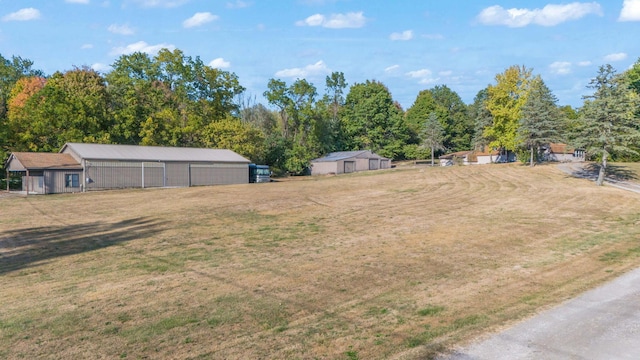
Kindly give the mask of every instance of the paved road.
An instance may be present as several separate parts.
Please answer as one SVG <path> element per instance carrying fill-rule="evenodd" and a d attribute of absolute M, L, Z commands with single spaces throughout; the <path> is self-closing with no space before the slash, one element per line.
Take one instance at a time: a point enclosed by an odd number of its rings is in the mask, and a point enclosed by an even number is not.
<path fill-rule="evenodd" d="M 640 269 L 636 269 L 609 283 L 586 293 L 551 310 L 542 313 L 533 318 L 480 342 L 463 349 L 459 349 L 451 355 L 442 359 L 450 360 L 549 359 L 604 359 L 640 359 Z M 558 167 L 569 175 L 593 180 L 597 175 L 585 169 L 582 164 L 563 164 Z M 606 180 L 608 185 L 618 187 L 629 191 L 640 192 L 640 187 L 637 182 L 621 181 L 610 178 Z"/>
<path fill-rule="evenodd" d="M 472 360 L 489 359 L 493 360 L 540 359 L 640 359 L 640 269 L 637 269 L 605 285 L 590 291 L 551 310 L 542 313 L 537 316 L 465 349 L 459 349 L 452 355 L 441 360 Z"/>
<path fill-rule="evenodd" d="M 596 169 L 585 166 L 588 163 L 562 163 L 558 165 L 559 169 L 569 175 L 594 181 L 597 179 L 598 174 Z M 605 177 L 605 184 L 625 190 L 640 193 L 640 184 L 637 179 L 630 179 L 626 180 L 622 179 L 617 179 L 612 176 Z"/>

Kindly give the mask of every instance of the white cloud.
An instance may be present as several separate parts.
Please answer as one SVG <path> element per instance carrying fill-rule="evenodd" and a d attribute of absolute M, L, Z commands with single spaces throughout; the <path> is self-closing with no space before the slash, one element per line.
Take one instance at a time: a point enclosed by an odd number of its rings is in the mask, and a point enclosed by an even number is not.
<path fill-rule="evenodd" d="M 228 68 L 232 65 L 231 64 L 230 62 L 225 60 L 222 58 L 217 58 L 213 60 L 207 65 L 213 68 L 224 69 L 224 68 Z"/>
<path fill-rule="evenodd" d="M 440 76 L 445 77 L 450 77 L 453 73 L 453 71 L 447 70 L 443 71 L 441 71 L 437 74 Z"/>
<path fill-rule="evenodd" d="M 81 49 L 91 49 L 95 46 L 92 44 L 86 43 L 88 44 L 83 44 L 81 47 Z"/>
<path fill-rule="evenodd" d="M 622 9 L 618 21 L 640 21 L 640 0 L 624 0 Z"/>
<path fill-rule="evenodd" d="M 577 63 L 577 65 L 583 67 L 589 66 L 593 63 L 590 61 L 581 61 Z"/>
<path fill-rule="evenodd" d="M 214 15 L 209 12 L 198 12 L 188 19 L 183 22 L 183 27 L 188 28 L 197 27 L 216 20 L 219 18 L 217 15 Z"/>
<path fill-rule="evenodd" d="M 135 42 L 124 47 L 119 47 L 113 48 L 110 54 L 118 56 L 131 54 L 137 52 L 146 53 L 152 55 L 157 54 L 161 49 L 165 48 L 171 51 L 175 50 L 176 48 L 174 45 L 161 43 L 163 44 L 150 45 L 143 41 Z"/>
<path fill-rule="evenodd" d="M 320 60 L 314 64 L 308 65 L 303 68 L 296 68 L 284 69 L 276 72 L 275 76 L 279 77 L 296 78 L 302 78 L 315 76 L 320 75 L 325 75 L 331 73 L 331 71 L 322 60 Z"/>
<path fill-rule="evenodd" d="M 98 72 L 105 73 L 110 71 L 111 70 L 111 66 L 106 64 L 100 63 L 96 63 L 90 66 L 94 70 Z"/>
<path fill-rule="evenodd" d="M 550 71 L 554 74 L 561 75 L 565 75 L 571 73 L 572 65 L 570 62 L 558 61 L 556 61 L 549 65 L 549 67 Z"/>
<path fill-rule="evenodd" d="M 561 5 L 550 4 L 541 9 L 519 9 L 515 8 L 507 9 L 497 5 L 486 8 L 481 11 L 477 18 L 479 22 L 485 25 L 502 25 L 510 27 L 523 27 L 532 24 L 543 26 L 554 26 L 567 21 L 579 19 L 587 15 L 592 14 L 603 16 L 602 7 L 597 2 L 585 3 L 573 2 L 573 3 Z"/>
<path fill-rule="evenodd" d="M 138 4 L 143 7 L 161 7 L 168 8 L 177 7 L 185 4 L 189 0 L 129 0 Z"/>
<path fill-rule="evenodd" d="M 360 28 L 364 26 L 367 20 L 364 16 L 362 12 L 352 12 L 345 14 L 332 14 L 328 17 L 321 14 L 314 14 L 303 20 L 295 22 L 297 26 L 321 26 L 327 28 L 337 29 L 346 28 Z"/>
<path fill-rule="evenodd" d="M 252 3 L 244 1 L 240 0 L 236 0 L 235 2 L 227 2 L 226 7 L 232 9 L 246 8 L 252 5 L 250 4 Z"/>
<path fill-rule="evenodd" d="M 24 8 L 16 12 L 3 16 L 2 18 L 3 21 L 26 21 L 40 19 L 41 15 L 40 11 L 34 8 Z"/>
<path fill-rule="evenodd" d="M 127 25 L 121 25 L 113 24 L 108 27 L 108 31 L 115 34 L 126 35 L 131 35 L 135 33 L 135 32 L 132 28 Z"/>
<path fill-rule="evenodd" d="M 607 62 L 614 62 L 624 60 L 627 58 L 627 54 L 625 53 L 615 53 L 604 56 L 604 60 Z"/>
<path fill-rule="evenodd" d="M 388 73 L 391 72 L 392 72 L 400 68 L 400 66 L 396 64 L 391 66 L 390 66 L 384 69 L 384 71 Z"/>
<path fill-rule="evenodd" d="M 65 2 L 70 3 L 84 4 L 88 4 L 91 2 L 88 0 L 65 0 Z"/>
<path fill-rule="evenodd" d="M 391 34 L 390 37 L 390 39 L 395 41 L 398 40 L 404 41 L 411 40 L 413 37 L 413 31 L 409 30 L 407 30 L 400 33 L 396 32 Z"/>
<path fill-rule="evenodd" d="M 426 84 L 435 83 L 438 79 L 433 78 L 432 75 L 432 71 L 428 69 L 421 69 L 419 70 L 411 71 L 405 74 L 408 76 L 415 79 L 418 79 L 420 84 Z"/>

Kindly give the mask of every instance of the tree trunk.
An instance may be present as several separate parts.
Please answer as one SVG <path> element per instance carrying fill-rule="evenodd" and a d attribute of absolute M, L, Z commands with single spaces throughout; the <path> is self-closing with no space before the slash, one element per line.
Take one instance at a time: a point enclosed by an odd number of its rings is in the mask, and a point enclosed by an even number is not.
<path fill-rule="evenodd" d="M 433 168 L 434 164 L 434 149 L 432 146 L 431 151 L 431 165 Z"/>
<path fill-rule="evenodd" d="M 608 154 L 606 150 L 603 153 L 602 158 L 602 162 L 599 170 L 598 177 L 596 183 L 597 186 L 601 186 L 603 184 L 606 174 L 607 160 Z"/>
<path fill-rule="evenodd" d="M 530 151 L 530 167 L 534 167 L 534 148 L 535 147 L 531 146 Z"/>

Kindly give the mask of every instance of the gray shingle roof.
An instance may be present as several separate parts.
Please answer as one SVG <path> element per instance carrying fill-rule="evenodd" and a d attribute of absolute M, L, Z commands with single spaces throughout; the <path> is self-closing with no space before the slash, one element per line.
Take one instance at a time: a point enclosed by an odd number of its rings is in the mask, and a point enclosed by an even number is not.
<path fill-rule="evenodd" d="M 125 145 L 101 144 L 71 143 L 66 143 L 59 152 L 65 152 L 72 151 L 83 159 L 104 160 L 121 160 L 144 161 L 180 161 L 203 162 L 219 162 L 242 163 L 250 163 L 250 161 L 242 156 L 230 150 L 224 149 L 188 148 L 171 147 L 149 146 Z"/>

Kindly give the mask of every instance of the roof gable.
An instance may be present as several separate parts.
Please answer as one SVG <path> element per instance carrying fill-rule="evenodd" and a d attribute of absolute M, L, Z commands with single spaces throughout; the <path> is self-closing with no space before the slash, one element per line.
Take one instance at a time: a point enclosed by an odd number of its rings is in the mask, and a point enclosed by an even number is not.
<path fill-rule="evenodd" d="M 82 169 L 81 165 L 71 156 L 69 154 L 53 153 L 31 152 L 16 152 L 11 154 L 7 162 L 7 167 L 10 170 L 29 170 L 58 169 Z M 18 163 L 12 165 L 13 161 L 17 161 Z"/>
<path fill-rule="evenodd" d="M 60 151 L 62 153 L 67 153 L 72 152 L 82 159 L 99 160 L 121 160 L 144 161 L 176 161 L 209 162 L 214 161 L 219 162 L 242 163 L 250 163 L 249 160 L 230 150 L 226 149 L 188 148 L 172 147 L 150 146 L 126 145 L 104 144 L 66 143 Z"/>

